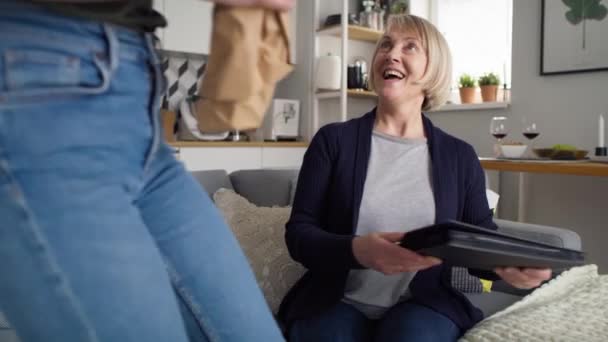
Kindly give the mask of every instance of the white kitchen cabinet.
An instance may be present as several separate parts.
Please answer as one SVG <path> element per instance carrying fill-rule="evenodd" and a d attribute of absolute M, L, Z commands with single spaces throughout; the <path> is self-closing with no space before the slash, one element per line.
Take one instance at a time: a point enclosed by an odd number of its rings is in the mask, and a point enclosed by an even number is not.
<path fill-rule="evenodd" d="M 262 147 L 262 168 L 300 168 L 306 148 L 293 148 L 271 147 Z"/>
<path fill-rule="evenodd" d="M 237 170 L 250 169 L 273 168 L 300 168 L 306 148 L 304 147 L 269 147 L 257 146 L 255 147 L 182 147 L 176 148 L 178 159 L 183 162 L 187 170 L 192 171 L 220 169 L 224 169 L 229 173 Z"/>
<path fill-rule="evenodd" d="M 156 10 L 164 14 L 169 26 L 162 31 L 162 49 L 166 50 L 200 54 L 208 54 L 210 49 L 210 41 L 211 37 L 213 5 L 211 2 L 198 0 L 154 0 L 154 6 Z"/>
<path fill-rule="evenodd" d="M 186 148 L 179 148 L 179 158 L 184 164 L 187 170 L 191 171 L 220 169 L 224 169 L 229 173 L 236 170 L 243 169 L 257 169 L 261 168 L 261 148 L 237 147 L 232 147 L 228 148 L 224 147 L 188 147 Z"/>

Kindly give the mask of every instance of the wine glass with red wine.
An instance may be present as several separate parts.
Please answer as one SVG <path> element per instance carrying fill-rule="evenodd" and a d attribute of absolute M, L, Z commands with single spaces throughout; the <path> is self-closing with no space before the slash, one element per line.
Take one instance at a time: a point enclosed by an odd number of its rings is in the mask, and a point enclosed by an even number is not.
<path fill-rule="evenodd" d="M 500 144 L 502 141 L 508 134 L 509 133 L 507 123 L 507 118 L 503 116 L 492 117 L 490 128 L 490 133 L 497 139 Z"/>
<path fill-rule="evenodd" d="M 537 127 L 536 123 L 531 123 L 524 126 L 523 134 L 527 139 L 532 140 L 539 136 L 540 133 Z"/>
<path fill-rule="evenodd" d="M 502 155 L 502 151 L 501 147 L 502 141 L 508 134 L 507 118 L 503 116 L 497 116 L 492 118 L 490 126 L 490 134 L 497 139 L 497 144 L 494 145 L 494 153 L 496 157 L 500 157 Z"/>
<path fill-rule="evenodd" d="M 531 140 L 530 145 L 530 151 L 534 151 L 534 147 L 532 141 L 533 140 L 537 137 L 538 137 L 540 133 L 538 129 L 537 124 L 533 122 L 529 123 L 525 123 L 524 125 L 523 134 L 527 139 Z"/>

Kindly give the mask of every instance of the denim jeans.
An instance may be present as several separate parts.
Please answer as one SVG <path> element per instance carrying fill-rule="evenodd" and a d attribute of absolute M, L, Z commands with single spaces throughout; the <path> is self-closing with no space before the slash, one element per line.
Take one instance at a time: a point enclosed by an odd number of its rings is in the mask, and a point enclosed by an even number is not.
<path fill-rule="evenodd" d="M 36 341 L 150 341 L 177 342 L 191 340 L 226 341 L 281 341 L 282 337 L 237 241 L 202 188 L 174 157 L 171 148 L 162 142 L 158 114 L 159 96 L 164 86 L 150 36 L 117 26 L 61 16 L 20 2 L 2 0 L 0 4 L 0 270 L 0 305 L 23 342 Z"/>
<path fill-rule="evenodd" d="M 318 316 L 308 319 L 295 321 L 290 330 L 290 342 L 305 342 L 309 341 L 322 342 L 402 342 L 406 341 L 425 342 L 447 342 L 456 341 L 461 335 L 460 329 L 448 318 L 426 307 L 407 302 L 403 302 L 396 305 L 384 314 L 382 318 L 378 320 L 369 319 L 354 307 L 341 301 L 331 309 Z"/>

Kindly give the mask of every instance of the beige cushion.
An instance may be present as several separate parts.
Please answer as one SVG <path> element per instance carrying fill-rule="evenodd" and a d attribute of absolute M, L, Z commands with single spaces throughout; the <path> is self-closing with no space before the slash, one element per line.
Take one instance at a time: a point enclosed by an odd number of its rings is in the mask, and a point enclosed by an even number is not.
<path fill-rule="evenodd" d="M 305 270 L 302 266 L 291 259 L 287 250 L 284 239 L 285 226 L 291 211 L 291 207 L 258 207 L 233 191 L 225 189 L 220 189 L 213 196 L 217 206 L 232 229 L 249 261 L 258 282 L 270 307 L 275 314 L 278 310 L 279 304 L 287 292 L 303 274 Z"/>
<path fill-rule="evenodd" d="M 608 275 L 599 275 L 597 265 L 590 264 L 569 269 L 547 283 L 536 289 L 530 294 L 506 308 L 483 320 L 465 334 L 459 342 L 482 342 L 527 341 L 533 342 L 550 341 L 592 341 L 603 342 L 608 341 Z"/>

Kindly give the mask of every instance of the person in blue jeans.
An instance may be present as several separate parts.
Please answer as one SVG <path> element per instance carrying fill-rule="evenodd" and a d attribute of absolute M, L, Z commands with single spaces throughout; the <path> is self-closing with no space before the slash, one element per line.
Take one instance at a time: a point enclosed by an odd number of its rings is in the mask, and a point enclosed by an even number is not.
<path fill-rule="evenodd" d="M 159 98 L 165 87 L 150 31 L 164 21 L 151 7 L 151 1 L 101 1 L 92 10 L 84 4 L 62 4 L 58 1 L 47 1 L 43 4 L 26 1 L 1 0 L 0 5 L 0 260 L 2 276 L 0 283 L 0 310 L 5 313 L 22 342 L 163 341 L 282 341 L 282 336 L 237 242 L 208 197 L 163 141 L 159 121 Z M 225 0 L 229 4 L 262 5 L 288 9 L 294 2 L 286 0 Z"/>

